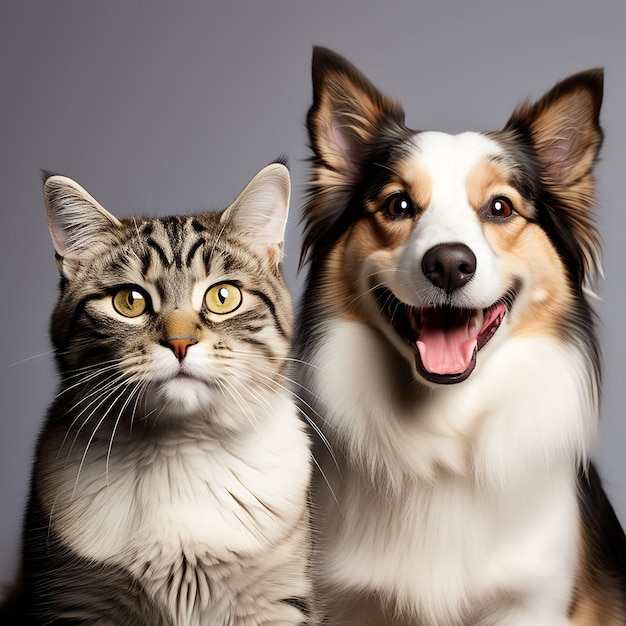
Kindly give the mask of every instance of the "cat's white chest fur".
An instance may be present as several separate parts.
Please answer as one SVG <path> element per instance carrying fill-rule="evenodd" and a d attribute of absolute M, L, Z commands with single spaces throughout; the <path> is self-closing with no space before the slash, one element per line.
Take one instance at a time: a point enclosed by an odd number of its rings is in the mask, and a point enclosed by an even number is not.
<path fill-rule="evenodd" d="M 93 441 L 78 473 L 84 451 L 76 442 L 70 455 L 60 454 L 54 472 L 41 477 L 46 508 L 51 510 L 50 522 L 55 532 L 82 557 L 121 566 L 139 576 L 150 570 L 172 568 L 183 557 L 209 565 L 238 558 L 256 558 L 301 518 L 309 471 L 308 443 L 290 401 L 280 397 L 271 416 L 264 417 L 260 425 L 227 440 L 176 435 L 155 438 L 136 436 L 116 439 L 109 453 L 107 440 Z M 48 453 L 56 454 L 52 444 Z"/>

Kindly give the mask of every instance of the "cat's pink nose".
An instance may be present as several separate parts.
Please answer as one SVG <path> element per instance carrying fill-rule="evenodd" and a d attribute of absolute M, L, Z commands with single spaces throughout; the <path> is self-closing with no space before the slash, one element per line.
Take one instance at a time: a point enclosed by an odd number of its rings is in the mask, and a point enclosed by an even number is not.
<path fill-rule="evenodd" d="M 197 339 L 190 337 L 176 337 L 167 339 L 162 343 L 172 350 L 177 359 L 182 362 L 186 355 L 188 347 L 199 342 Z"/>

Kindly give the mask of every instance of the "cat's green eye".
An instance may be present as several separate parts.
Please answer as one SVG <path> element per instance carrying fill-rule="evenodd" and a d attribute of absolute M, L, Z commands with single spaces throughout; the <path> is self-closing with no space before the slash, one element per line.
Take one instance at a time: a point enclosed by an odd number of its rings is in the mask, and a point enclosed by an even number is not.
<path fill-rule="evenodd" d="M 229 283 L 220 283 L 209 288 L 205 295 L 205 302 L 209 311 L 216 314 L 225 314 L 233 312 L 241 305 L 243 297 L 240 289 L 234 285 Z"/>
<path fill-rule="evenodd" d="M 113 305 L 116 311 L 122 315 L 129 318 L 134 318 L 143 314 L 147 308 L 147 300 L 143 293 L 137 289 L 130 287 L 125 287 L 118 290 L 113 297 Z"/>

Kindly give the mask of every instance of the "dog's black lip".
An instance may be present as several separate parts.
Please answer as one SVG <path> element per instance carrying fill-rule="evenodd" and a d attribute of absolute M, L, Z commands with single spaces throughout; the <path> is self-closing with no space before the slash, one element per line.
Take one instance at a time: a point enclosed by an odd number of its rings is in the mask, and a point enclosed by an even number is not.
<path fill-rule="evenodd" d="M 414 345 L 417 338 L 417 333 L 412 327 L 405 313 L 406 307 L 415 308 L 405 304 L 397 298 L 388 288 L 381 286 L 375 289 L 376 300 L 383 303 L 381 308 L 398 334 L 416 355 L 416 365 L 419 372 L 426 380 L 439 384 L 455 384 L 466 380 L 474 370 L 476 363 L 476 356 L 478 351 L 487 344 L 499 326 L 500 321 L 494 329 L 493 323 L 479 338 L 469 367 L 462 372 L 453 374 L 438 374 L 430 372 L 423 366 L 419 352 Z M 494 307 L 504 304 L 508 315 L 519 292 L 520 286 L 517 281 L 504 295 L 491 305 L 483 309 L 484 314 Z M 461 307 L 444 306 L 434 307 L 422 307 L 422 310 L 437 308 L 461 309 Z"/>
<path fill-rule="evenodd" d="M 424 367 L 418 354 L 416 357 L 416 364 L 421 375 L 430 382 L 438 384 L 456 384 L 467 379 L 474 370 L 476 363 L 476 352 L 475 352 L 469 367 L 464 372 L 457 374 L 448 374 L 450 375 L 437 374 L 430 372 L 424 368 Z"/>

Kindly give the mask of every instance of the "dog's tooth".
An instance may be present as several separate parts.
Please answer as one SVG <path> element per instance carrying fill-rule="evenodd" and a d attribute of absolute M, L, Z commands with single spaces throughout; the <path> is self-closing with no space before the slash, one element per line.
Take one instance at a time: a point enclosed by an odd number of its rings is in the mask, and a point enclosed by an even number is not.
<path fill-rule="evenodd" d="M 468 327 L 468 332 L 472 335 L 478 335 L 482 328 L 484 320 L 484 314 L 482 309 L 480 309 L 475 312 L 470 321 Z"/>

